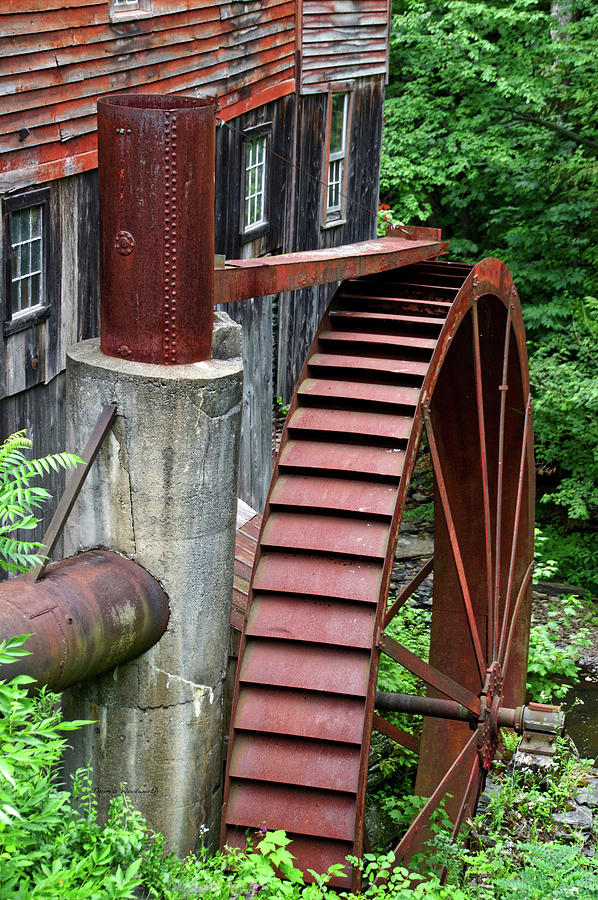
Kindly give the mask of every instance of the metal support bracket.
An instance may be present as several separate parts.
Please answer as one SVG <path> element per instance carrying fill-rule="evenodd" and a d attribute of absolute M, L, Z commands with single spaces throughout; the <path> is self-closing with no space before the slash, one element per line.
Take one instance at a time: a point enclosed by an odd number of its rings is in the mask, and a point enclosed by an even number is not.
<path fill-rule="evenodd" d="M 45 551 L 45 556 L 31 572 L 26 576 L 27 580 L 35 583 L 42 578 L 49 560 L 92 465 L 109 430 L 115 417 L 117 408 L 116 404 L 107 404 L 103 409 L 88 441 L 81 455 L 84 464 L 79 466 L 71 473 L 62 496 L 42 541 Z"/>

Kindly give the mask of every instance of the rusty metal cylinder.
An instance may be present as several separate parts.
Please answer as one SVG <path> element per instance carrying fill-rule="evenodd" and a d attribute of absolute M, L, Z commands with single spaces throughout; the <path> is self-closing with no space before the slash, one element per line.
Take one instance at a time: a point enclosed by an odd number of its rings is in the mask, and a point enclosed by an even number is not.
<path fill-rule="evenodd" d="M 213 322 L 214 266 L 214 216 L 215 100 L 156 94 L 121 94 L 98 99 L 98 156 L 100 212 L 100 340 L 103 353 L 134 361 L 158 364 L 185 364 L 210 358 Z"/>
<path fill-rule="evenodd" d="M 17 674 L 26 674 L 58 691 L 131 660 L 154 645 L 166 630 L 169 617 L 169 607 L 166 595 L 158 582 L 139 565 L 113 552 L 94 550 L 50 566 L 41 581 L 34 583 L 22 576 L 0 585 L 0 640 L 23 634 L 31 634 L 25 645 L 30 655 L 0 669 L 0 678 L 7 679 Z"/>

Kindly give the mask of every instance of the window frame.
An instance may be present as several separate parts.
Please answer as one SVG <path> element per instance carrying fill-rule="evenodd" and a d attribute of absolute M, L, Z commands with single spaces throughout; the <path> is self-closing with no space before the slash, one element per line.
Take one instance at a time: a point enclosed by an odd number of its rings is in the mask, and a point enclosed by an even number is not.
<path fill-rule="evenodd" d="M 272 130 L 272 121 L 243 129 L 242 164 L 241 163 L 240 232 L 242 242 L 248 242 L 264 234 L 269 228 L 268 204 L 269 200 L 269 177 L 268 154 Z M 245 211 L 247 197 L 246 182 L 248 159 L 248 145 L 260 139 L 264 138 L 263 164 L 262 209 L 262 218 L 255 223 L 247 224 Z"/>
<path fill-rule="evenodd" d="M 116 23 L 136 20 L 142 18 L 146 18 L 154 15 L 151 6 L 151 0 L 119 0 L 109 0 L 109 18 L 111 23 Z"/>
<path fill-rule="evenodd" d="M 5 298 L 3 312 L 3 334 L 7 336 L 31 327 L 45 320 L 50 315 L 51 305 L 48 290 L 49 208 L 50 188 L 43 188 L 20 194 L 5 197 L 3 201 L 4 241 L 4 270 Z M 12 217 L 14 213 L 40 205 L 42 209 L 40 262 L 41 268 L 41 283 L 40 294 L 41 302 L 27 311 L 18 314 L 13 318 L 11 299 L 12 287 Z"/>
<path fill-rule="evenodd" d="M 327 96 L 325 123 L 326 131 L 322 169 L 321 214 L 321 229 L 332 228 L 345 224 L 347 220 L 347 200 L 350 157 L 350 143 L 352 112 L 352 100 L 353 84 L 339 83 L 331 86 Z M 331 139 L 333 100 L 340 95 L 344 95 L 343 144 L 343 150 L 330 153 Z M 329 194 L 331 182 L 330 177 L 331 163 L 340 161 L 342 168 L 338 189 L 339 193 L 339 204 L 331 208 L 329 204 Z"/>

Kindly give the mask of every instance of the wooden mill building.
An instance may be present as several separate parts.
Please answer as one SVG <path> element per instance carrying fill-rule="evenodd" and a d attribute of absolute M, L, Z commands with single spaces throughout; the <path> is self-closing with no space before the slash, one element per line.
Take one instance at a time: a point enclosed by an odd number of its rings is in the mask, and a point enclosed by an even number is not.
<path fill-rule="evenodd" d="M 388 53 L 389 0 L 68 0 L 0 0 L 0 194 L 2 206 L 2 239 L 0 246 L 2 324 L 0 384 L 1 436 L 26 427 L 39 454 L 64 448 L 65 351 L 72 343 L 98 335 L 98 219 L 96 105 L 97 97 L 122 91 L 219 96 L 216 165 L 216 251 L 232 259 L 344 244 L 375 236 L 384 91 Z M 228 305 L 227 312 L 244 325 L 246 373 L 241 496 L 259 509 L 263 503 L 269 479 L 273 396 L 289 396 L 331 286 Z"/>

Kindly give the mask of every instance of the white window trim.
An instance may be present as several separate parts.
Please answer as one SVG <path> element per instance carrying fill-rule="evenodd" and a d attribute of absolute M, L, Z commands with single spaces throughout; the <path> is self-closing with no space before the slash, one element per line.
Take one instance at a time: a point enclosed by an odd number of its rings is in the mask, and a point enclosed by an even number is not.
<path fill-rule="evenodd" d="M 349 145 L 351 113 L 352 85 L 337 85 L 329 92 L 328 97 L 326 126 L 325 155 L 323 163 L 324 181 L 322 188 L 322 216 L 321 229 L 332 228 L 346 223 L 346 215 L 349 156 Z M 342 144 L 341 150 L 330 153 L 333 98 L 341 93 L 344 97 Z M 332 184 L 337 184 L 338 202 L 330 204 L 330 189 Z M 332 179 L 332 168 L 335 163 L 339 164 L 340 173 L 338 179 Z"/>
<path fill-rule="evenodd" d="M 19 262 L 17 274 L 13 269 L 11 273 L 11 294 L 9 301 L 12 308 L 12 295 L 15 285 L 20 308 L 15 311 L 11 311 L 11 321 L 30 314 L 42 308 L 45 290 L 43 258 L 44 250 L 44 204 L 36 204 L 31 206 L 27 206 L 13 212 L 12 219 L 14 224 L 14 216 L 29 213 L 26 220 L 28 222 L 29 236 L 24 238 L 19 234 L 19 240 L 15 240 L 15 236 L 11 233 L 10 239 L 11 258 L 14 250 Z M 23 284 L 28 282 L 30 291 L 35 277 L 39 275 L 37 293 L 39 301 L 22 306 L 23 298 Z M 38 230 L 35 234 L 31 235 L 32 221 L 31 212 L 35 209 L 39 209 Z M 29 260 L 26 270 L 22 272 L 23 256 L 25 247 L 29 247 Z M 35 245 L 39 245 L 38 260 L 35 268 L 31 258 Z"/>
<path fill-rule="evenodd" d="M 47 265 L 49 230 L 48 225 L 48 212 L 49 192 L 48 188 L 5 198 L 5 212 L 11 217 L 6 224 L 5 251 L 7 255 L 5 277 L 6 293 L 4 307 L 4 334 L 8 335 L 34 324 L 46 318 L 50 311 L 47 280 Z M 20 233 L 17 241 L 14 229 L 14 215 L 36 208 L 40 209 L 38 234 L 34 235 L 22 240 Z M 39 290 L 37 296 L 38 302 L 13 311 L 12 306 L 13 285 L 17 284 L 18 298 L 22 298 L 22 285 L 24 281 L 39 274 Z M 35 267 L 31 266 L 31 258 L 26 272 L 21 272 L 21 248 L 27 244 L 32 245 L 39 240 L 39 264 Z M 13 251 L 17 247 L 20 261 L 16 271 L 13 270 Z"/>
<path fill-rule="evenodd" d="M 244 240 L 251 239 L 260 235 L 267 229 L 269 223 L 268 212 L 269 178 L 268 153 L 272 122 L 262 124 L 244 129 L 244 136 L 242 160 L 241 191 L 241 235 Z M 252 170 L 260 172 L 260 180 L 252 192 L 248 183 L 248 173 Z M 256 200 L 261 197 L 261 208 L 259 217 L 255 218 L 256 212 L 255 204 L 249 217 L 247 209 L 248 201 Z M 254 157 L 252 148 L 259 148 L 259 156 Z"/>
<path fill-rule="evenodd" d="M 144 18 L 148 18 L 154 15 L 151 6 L 151 0 L 119 0 L 110 0 L 109 11 L 109 18 L 111 23 L 115 23 L 138 20 Z"/>

